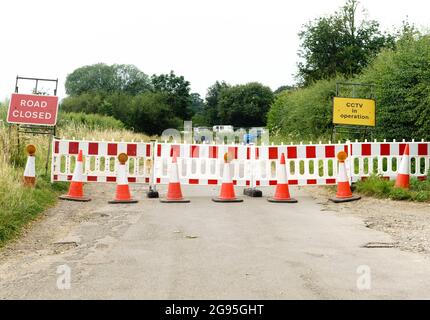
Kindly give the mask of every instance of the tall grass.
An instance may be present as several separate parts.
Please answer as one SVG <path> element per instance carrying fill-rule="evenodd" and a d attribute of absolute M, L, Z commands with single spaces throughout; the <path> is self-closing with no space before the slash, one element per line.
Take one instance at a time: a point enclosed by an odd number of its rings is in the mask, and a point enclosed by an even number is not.
<path fill-rule="evenodd" d="M 46 169 L 50 136 L 46 136 L 18 133 L 16 126 L 10 126 L 6 124 L 6 104 L 0 104 L 0 246 L 20 234 L 20 230 L 30 221 L 37 217 L 43 211 L 56 203 L 58 194 L 67 191 L 67 183 L 50 183 L 49 164 Z M 60 113 L 58 125 L 57 136 L 62 137 L 79 139 L 112 140 L 126 140 L 147 141 L 150 137 L 126 130 L 121 122 L 113 118 L 97 115 L 86 115 L 78 113 Z M 35 189 L 23 187 L 22 178 L 27 156 L 24 150 L 26 145 L 30 143 L 36 145 L 36 167 L 37 184 Z"/>
<path fill-rule="evenodd" d="M 377 175 L 373 175 L 365 180 L 356 183 L 356 190 L 362 194 L 379 198 L 389 198 L 395 200 L 407 200 L 421 202 L 425 202 L 430 201 L 430 181 L 428 176 L 427 180 L 421 181 L 415 178 L 411 178 L 409 190 L 394 187 L 394 181 L 384 179 Z"/>

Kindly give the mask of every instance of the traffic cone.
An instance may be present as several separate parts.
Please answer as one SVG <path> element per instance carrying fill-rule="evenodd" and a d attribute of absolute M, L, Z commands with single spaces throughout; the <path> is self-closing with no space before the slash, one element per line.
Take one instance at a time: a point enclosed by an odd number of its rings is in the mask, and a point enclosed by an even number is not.
<path fill-rule="evenodd" d="M 215 202 L 243 202 L 243 199 L 236 198 L 234 188 L 233 182 L 231 178 L 229 160 L 229 155 L 227 152 L 224 156 L 224 162 L 223 179 L 220 192 L 220 196 L 211 199 Z"/>
<path fill-rule="evenodd" d="M 28 154 L 27 162 L 25 167 L 23 180 L 24 186 L 31 187 L 35 187 L 36 182 L 35 165 L 35 155 L 36 149 L 34 145 L 29 145 L 25 148 Z"/>
<path fill-rule="evenodd" d="M 191 201 L 187 199 L 184 199 L 182 194 L 178 171 L 178 166 L 176 153 L 174 153 L 173 157 L 172 162 L 169 168 L 169 183 L 166 198 L 162 199 L 160 199 L 160 202 L 167 203 L 188 203 Z"/>
<path fill-rule="evenodd" d="M 126 153 L 122 153 L 118 155 L 118 159 L 120 163 L 118 168 L 117 177 L 117 181 L 116 194 L 114 200 L 109 201 L 107 202 L 111 204 L 132 203 L 137 203 L 139 200 L 131 199 L 131 194 L 129 188 L 127 171 L 126 164 L 128 157 Z"/>
<path fill-rule="evenodd" d="M 281 156 L 281 159 L 278 167 L 277 168 L 277 184 L 275 194 L 273 198 L 270 198 L 266 199 L 270 202 L 291 203 L 295 203 L 299 202 L 295 199 L 290 197 L 288 182 L 286 172 L 287 172 L 286 167 L 285 154 L 284 156 L 284 152 Z"/>
<path fill-rule="evenodd" d="M 339 163 L 339 170 L 337 180 L 337 188 L 336 197 L 328 199 L 336 203 L 353 201 L 358 200 L 362 197 L 358 196 L 354 196 L 352 193 L 346 171 L 345 161 L 347 157 L 347 153 L 343 151 L 340 151 L 337 156 Z"/>
<path fill-rule="evenodd" d="M 404 151 L 400 165 L 396 179 L 395 186 L 396 187 L 405 189 L 409 189 L 409 161 L 410 163 L 409 156 L 409 145 L 407 144 Z"/>
<path fill-rule="evenodd" d="M 65 200 L 76 201 L 86 202 L 92 200 L 89 198 L 84 196 L 83 189 L 83 161 L 82 150 L 79 150 L 79 152 L 71 182 L 70 184 L 69 191 L 67 194 L 59 196 L 59 199 Z"/>

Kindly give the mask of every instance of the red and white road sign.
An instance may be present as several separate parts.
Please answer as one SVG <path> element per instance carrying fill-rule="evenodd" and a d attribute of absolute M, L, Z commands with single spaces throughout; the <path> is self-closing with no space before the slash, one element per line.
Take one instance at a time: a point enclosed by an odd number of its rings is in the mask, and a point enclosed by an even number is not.
<path fill-rule="evenodd" d="M 13 93 L 11 97 L 8 112 L 7 121 L 8 123 L 29 124 L 50 126 L 54 126 L 57 122 L 58 102 L 58 96 L 49 96 Z"/>

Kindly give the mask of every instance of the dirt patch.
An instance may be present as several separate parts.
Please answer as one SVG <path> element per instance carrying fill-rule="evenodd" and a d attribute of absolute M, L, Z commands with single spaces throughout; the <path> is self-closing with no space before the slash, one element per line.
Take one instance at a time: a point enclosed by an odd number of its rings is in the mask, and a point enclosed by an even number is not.
<path fill-rule="evenodd" d="M 426 254 L 430 258 L 430 204 L 426 203 L 417 203 L 405 201 L 395 201 L 387 199 L 380 199 L 364 196 L 359 201 L 335 204 L 327 199 L 334 195 L 334 191 L 327 188 L 314 188 L 309 192 L 319 203 L 323 205 L 322 211 L 335 211 L 342 215 L 346 214 L 356 216 L 362 218 L 366 227 L 387 233 L 391 235 L 397 247 L 403 250 Z"/>

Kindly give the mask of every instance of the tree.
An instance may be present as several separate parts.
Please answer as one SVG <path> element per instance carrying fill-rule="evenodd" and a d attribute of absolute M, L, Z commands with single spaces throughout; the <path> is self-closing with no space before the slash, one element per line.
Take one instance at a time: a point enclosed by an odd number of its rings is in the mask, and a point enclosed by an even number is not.
<path fill-rule="evenodd" d="M 254 82 L 243 85 L 238 85 L 221 90 L 218 99 L 218 115 L 221 123 L 232 125 L 236 127 L 243 127 L 264 126 L 266 123 L 266 115 L 274 99 L 274 95 L 270 88 L 258 83 Z"/>
<path fill-rule="evenodd" d="M 81 67 L 75 70 L 67 76 L 65 84 L 66 93 L 72 96 L 76 96 L 84 93 L 95 92 L 102 92 L 106 93 L 121 92 L 135 95 L 150 90 L 151 86 L 148 76 L 133 65 L 125 65 L 115 64 L 110 66 L 103 63 L 99 63 L 97 64 Z"/>
<path fill-rule="evenodd" d="M 324 138 L 330 139 L 330 134 L 332 127 L 332 99 L 335 94 L 335 87 L 336 80 L 345 80 L 340 78 L 329 80 L 319 80 L 306 87 L 291 91 L 284 91 L 277 95 L 267 115 L 268 118 L 267 125 L 273 135 L 279 134 L 291 141 L 301 141 L 305 139 Z"/>
<path fill-rule="evenodd" d="M 283 85 L 279 87 L 274 91 L 274 94 L 278 94 L 282 92 L 287 90 L 288 91 L 294 90 L 296 87 L 288 85 Z"/>
<path fill-rule="evenodd" d="M 205 105 L 203 99 L 201 98 L 199 93 L 192 93 L 190 94 L 191 104 L 191 109 L 193 114 L 199 113 L 203 111 Z"/>
<path fill-rule="evenodd" d="M 298 63 L 298 78 L 303 84 L 307 85 L 317 80 L 334 78 L 337 74 L 348 78 L 360 72 L 384 47 L 393 48 L 395 41 L 393 36 L 381 32 L 377 21 L 364 19 L 359 22 L 357 11 L 359 2 L 356 0 L 347 0 L 341 10 L 328 17 L 322 17 L 306 24 L 303 29 L 299 34 L 301 42 L 301 49 L 298 55 L 305 61 Z"/>
<path fill-rule="evenodd" d="M 157 92 L 148 92 L 141 94 L 134 97 L 131 103 L 130 110 L 130 119 L 128 120 L 131 126 L 137 131 L 144 132 L 151 135 L 157 134 L 161 134 L 164 129 L 171 128 L 179 128 L 181 121 L 179 118 L 175 117 L 174 113 L 168 103 L 168 97 L 165 93 Z"/>
<path fill-rule="evenodd" d="M 220 120 L 218 113 L 218 105 L 220 93 L 223 89 L 232 87 L 224 81 L 216 81 L 214 85 L 210 86 L 207 91 L 205 99 L 204 118 L 206 119 L 206 123 L 210 125 L 214 125 L 219 124 Z"/>
<path fill-rule="evenodd" d="M 363 72 L 356 81 L 375 83 L 376 109 L 376 120 L 375 137 L 382 139 L 430 139 L 430 34 L 421 35 L 412 29 L 404 28 L 404 33 L 398 41 L 395 50 L 384 50 Z"/>
<path fill-rule="evenodd" d="M 169 74 L 153 75 L 151 78 L 152 85 L 155 92 L 159 91 L 167 95 L 168 103 L 172 108 L 174 115 L 182 119 L 191 119 L 192 113 L 191 106 L 192 102 L 190 94 L 190 83 L 185 80 L 183 76 L 176 76 L 172 70 Z"/>

